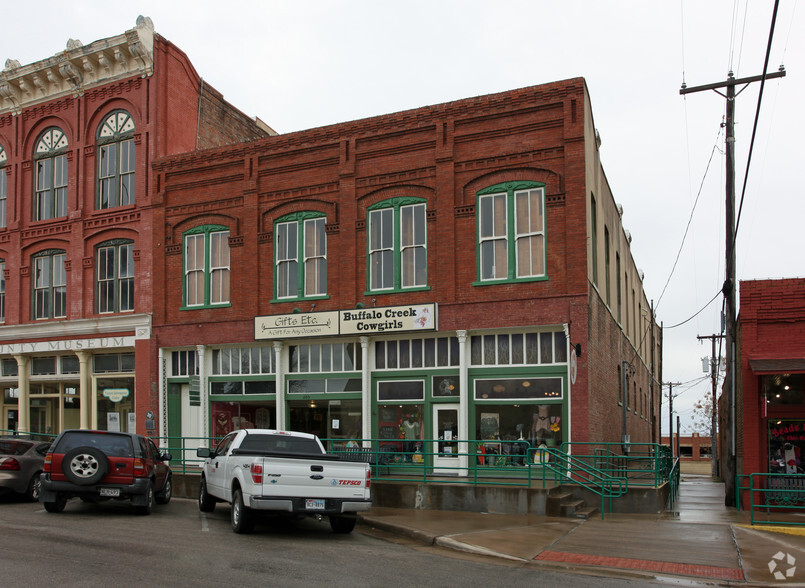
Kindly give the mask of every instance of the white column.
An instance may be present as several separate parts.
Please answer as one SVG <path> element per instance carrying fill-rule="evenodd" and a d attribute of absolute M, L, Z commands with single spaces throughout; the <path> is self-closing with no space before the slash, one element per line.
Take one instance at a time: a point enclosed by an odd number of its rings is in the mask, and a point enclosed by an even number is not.
<path fill-rule="evenodd" d="M 30 432 L 30 381 L 28 368 L 30 357 L 23 355 L 15 355 L 14 357 L 17 362 L 18 372 L 18 411 L 17 430 L 20 432 Z"/>
<path fill-rule="evenodd" d="M 286 410 L 285 383 L 285 376 L 283 368 L 282 355 L 284 344 L 280 340 L 273 343 L 275 361 L 276 383 L 276 429 L 281 430 L 286 430 L 286 420 L 285 416 Z"/>
<path fill-rule="evenodd" d="M 361 434 L 363 439 L 371 439 L 372 424 L 371 405 L 371 371 L 369 367 L 369 345 L 370 341 L 369 337 L 360 337 L 362 365 L 362 429 Z M 370 447 L 372 442 L 365 441 L 362 445 Z"/>
<path fill-rule="evenodd" d="M 469 427 L 469 398 L 467 348 L 466 349 L 467 334 L 467 330 L 457 330 L 456 334 L 459 344 L 459 388 L 460 392 L 459 401 L 459 428 L 458 433 L 459 439 L 464 441 L 459 443 L 458 451 L 460 456 L 459 461 L 460 471 L 459 475 L 465 476 L 469 475 L 468 466 L 468 458 L 469 444 L 465 441 L 471 438 Z"/>
<path fill-rule="evenodd" d="M 80 429 L 89 429 L 91 420 L 90 416 L 92 411 L 91 378 L 90 360 L 92 356 L 91 353 L 84 351 L 75 351 L 79 361 L 80 370 L 79 371 L 79 400 L 80 404 L 79 415 L 79 425 Z"/>
<path fill-rule="evenodd" d="M 200 416 L 201 421 L 199 429 L 203 436 L 210 438 L 212 436 L 211 425 L 211 421 L 209 409 L 209 395 L 208 376 L 207 347 L 203 345 L 197 345 L 196 348 L 198 360 L 199 384 L 200 403 L 201 407 Z"/>

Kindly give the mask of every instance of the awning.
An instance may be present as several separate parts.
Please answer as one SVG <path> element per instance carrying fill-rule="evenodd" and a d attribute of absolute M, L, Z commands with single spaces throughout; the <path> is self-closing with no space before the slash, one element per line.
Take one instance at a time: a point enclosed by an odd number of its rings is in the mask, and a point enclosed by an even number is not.
<path fill-rule="evenodd" d="M 755 374 L 760 374 L 800 373 L 805 372 L 805 358 L 800 359 L 750 359 L 749 362 L 750 367 Z"/>

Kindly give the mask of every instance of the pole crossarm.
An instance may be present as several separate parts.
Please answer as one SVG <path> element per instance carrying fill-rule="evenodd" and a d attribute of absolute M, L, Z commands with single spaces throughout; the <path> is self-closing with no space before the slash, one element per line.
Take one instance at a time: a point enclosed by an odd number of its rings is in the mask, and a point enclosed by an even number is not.
<path fill-rule="evenodd" d="M 682 95 L 703 91 L 711 90 L 755 82 L 765 79 L 777 78 L 786 76 L 786 70 L 782 68 L 776 72 L 741 78 L 735 78 L 730 75 L 726 81 L 691 87 L 689 89 L 684 83 L 679 92 Z"/>

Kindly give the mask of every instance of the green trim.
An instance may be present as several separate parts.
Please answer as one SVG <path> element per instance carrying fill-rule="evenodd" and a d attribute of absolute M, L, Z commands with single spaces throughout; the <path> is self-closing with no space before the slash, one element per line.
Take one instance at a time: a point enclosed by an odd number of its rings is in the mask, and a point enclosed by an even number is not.
<path fill-rule="evenodd" d="M 231 301 L 227 302 L 214 304 L 210 302 L 210 281 L 211 277 L 209 247 L 210 247 L 210 234 L 224 231 L 229 232 L 231 237 L 230 227 L 222 225 L 215 225 L 209 224 L 192 228 L 182 233 L 182 304 L 179 311 L 186 311 L 216 308 L 224 308 L 232 306 Z M 200 235 L 201 234 L 205 235 L 204 244 L 204 303 L 190 306 L 187 305 L 187 270 L 185 254 L 186 254 L 186 237 L 191 236 Z M 231 279 L 231 259 L 229 270 Z M 230 283 L 230 294 L 231 292 L 231 281 Z"/>
<path fill-rule="evenodd" d="M 285 215 L 275 220 L 274 225 L 286 222 L 290 222 L 306 220 L 316 218 L 326 218 L 326 214 L 324 213 L 313 211 L 304 211 L 300 212 L 296 212 Z"/>
<path fill-rule="evenodd" d="M 325 223 L 325 241 L 326 239 L 326 214 L 315 211 L 302 211 L 288 214 L 281 217 L 274 222 L 274 235 L 273 244 L 274 248 L 273 261 L 273 274 L 272 297 L 270 303 L 292 302 L 302 300 L 321 300 L 330 298 L 325 283 L 325 293 L 305 296 L 305 262 L 304 258 L 305 244 L 305 224 L 306 220 L 323 219 Z M 297 281 L 296 288 L 297 295 L 279 298 L 277 291 L 279 281 L 277 277 L 278 266 L 277 259 L 277 253 L 278 225 L 294 223 L 297 225 L 296 246 Z M 327 251 L 325 246 L 324 259 L 326 265 L 327 259 Z"/>
<path fill-rule="evenodd" d="M 476 192 L 476 279 L 472 285 L 477 286 L 506 283 L 528 282 L 548 280 L 547 269 L 547 245 L 548 241 L 547 218 L 545 203 L 545 183 L 530 181 L 511 181 L 493 185 Z M 517 277 L 517 251 L 516 244 L 517 240 L 516 229 L 515 192 L 530 189 L 542 189 L 543 231 L 543 266 L 546 272 L 540 276 L 533 276 Z M 482 197 L 504 193 L 506 197 L 506 233 L 507 255 L 507 278 L 501 278 L 484 280 L 482 276 L 481 253 L 481 201 Z"/>
<path fill-rule="evenodd" d="M 419 291 L 429 290 L 427 272 L 428 263 L 427 254 L 428 241 L 427 236 L 427 200 L 419 197 L 395 197 L 370 205 L 367 209 L 366 273 L 367 281 L 366 288 L 364 295 Z M 424 286 L 402 287 L 401 215 L 401 207 L 425 204 L 425 229 L 426 233 L 425 248 L 426 256 L 425 265 L 426 277 Z M 389 288 L 372 289 L 371 284 L 372 280 L 371 263 L 371 212 L 392 208 L 393 210 L 392 228 L 393 232 L 393 286 Z"/>

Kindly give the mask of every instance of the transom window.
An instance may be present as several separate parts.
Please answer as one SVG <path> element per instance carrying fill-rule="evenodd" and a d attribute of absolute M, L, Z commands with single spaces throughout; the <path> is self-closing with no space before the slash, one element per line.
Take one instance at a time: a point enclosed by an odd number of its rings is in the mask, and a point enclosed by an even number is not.
<path fill-rule="evenodd" d="M 134 244 L 130 241 L 114 241 L 98 245 L 97 252 L 97 313 L 106 313 L 123 312 L 134 310 L 134 263 L 133 258 Z"/>
<path fill-rule="evenodd" d="M 295 345 L 289 346 L 289 371 L 295 373 L 347 372 L 362 370 L 361 351 L 358 344 L 350 343 L 317 344 Z"/>
<path fill-rule="evenodd" d="M 69 146 L 67 138 L 61 129 L 54 127 L 45 131 L 37 143 L 34 156 L 35 160 L 35 194 L 33 210 L 34 221 L 44 220 L 66 216 L 67 210 L 67 198 L 68 164 L 66 152 Z"/>
<path fill-rule="evenodd" d="M 470 339 L 470 362 L 472 366 L 513 365 L 533 365 L 567 363 L 567 341 L 563 330 L 553 332 L 474 335 Z"/>
<path fill-rule="evenodd" d="M 190 350 L 180 350 L 171 352 L 171 376 L 185 376 L 198 375 L 198 355 L 196 349 Z"/>
<path fill-rule="evenodd" d="M 326 295 L 327 268 L 326 218 L 318 213 L 296 213 L 282 218 L 276 223 L 275 299 L 314 297 Z"/>
<path fill-rule="evenodd" d="M 458 366 L 460 361 L 459 343 L 457 337 L 441 337 L 437 338 L 417 338 L 375 342 L 375 370 L 390 370 L 429 367 L 443 367 Z"/>
<path fill-rule="evenodd" d="M 117 111 L 110 114 L 100 126 L 97 133 L 98 151 L 98 184 L 97 209 L 103 209 L 132 204 L 134 203 L 135 176 L 135 148 L 133 136 L 135 129 L 134 121 L 128 112 L 122 111 Z"/>
<path fill-rule="evenodd" d="M 61 318 L 66 316 L 66 274 L 65 267 L 66 253 L 61 250 L 50 250 L 41 253 L 33 258 L 33 283 L 34 287 L 33 298 L 33 319 Z"/>
<path fill-rule="evenodd" d="M 427 248 L 426 203 L 422 198 L 394 198 L 371 206 L 368 211 L 369 236 L 368 267 L 370 291 L 395 290 L 427 287 Z"/>
<path fill-rule="evenodd" d="M 187 232 L 184 237 L 185 297 L 185 307 L 202 307 L 228 304 L 230 300 L 230 266 L 229 231 L 227 227 L 212 225 L 207 225 Z"/>
<path fill-rule="evenodd" d="M 4 148 L 0 145 L 0 228 L 6 227 L 7 223 L 7 176 L 5 168 L 7 161 L 7 156 Z"/>
<path fill-rule="evenodd" d="M 478 238 L 479 278 L 482 282 L 493 281 L 540 278 L 545 276 L 545 240 L 544 185 L 530 182 L 509 182 L 491 187 L 478 192 Z"/>
<path fill-rule="evenodd" d="M 274 374 L 274 358 L 272 348 L 267 346 L 257 346 L 255 347 L 238 347 L 213 349 L 212 372 L 215 375 L 235 375 Z"/>

